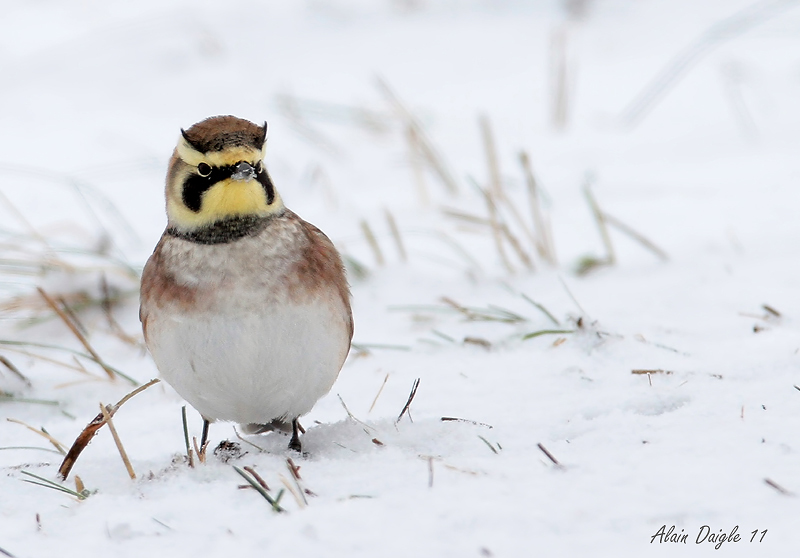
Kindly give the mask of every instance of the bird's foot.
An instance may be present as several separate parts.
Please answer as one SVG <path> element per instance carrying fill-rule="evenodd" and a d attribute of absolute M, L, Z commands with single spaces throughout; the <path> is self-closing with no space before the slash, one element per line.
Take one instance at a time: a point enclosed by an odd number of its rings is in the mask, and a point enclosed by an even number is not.
<path fill-rule="evenodd" d="M 292 419 L 292 435 L 291 439 L 289 443 L 289 449 L 297 452 L 302 454 L 302 446 L 299 437 L 300 432 L 301 428 L 299 424 L 297 419 Z"/>
<path fill-rule="evenodd" d="M 198 459 L 200 463 L 205 463 L 208 445 L 209 445 L 208 436 L 210 421 L 204 419 L 202 435 L 201 440 L 200 447 L 197 446 L 197 441 L 195 437 L 194 444 Z"/>

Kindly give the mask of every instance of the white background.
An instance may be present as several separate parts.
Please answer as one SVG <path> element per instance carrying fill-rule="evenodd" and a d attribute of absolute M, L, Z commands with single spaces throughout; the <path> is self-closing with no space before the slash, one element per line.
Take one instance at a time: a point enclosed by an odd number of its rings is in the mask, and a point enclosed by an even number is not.
<path fill-rule="evenodd" d="M 16 556 L 572 556 L 795 555 L 798 538 L 800 366 L 800 226 L 796 217 L 800 193 L 800 6 L 797 2 L 671 1 L 591 0 L 570 2 L 415 0 L 309 0 L 304 2 L 50 1 L 4 2 L 0 33 L 0 338 L 83 350 L 64 324 L 43 306 L 34 285 L 71 300 L 82 291 L 98 299 L 101 274 L 126 297 L 113 316 L 140 345 L 122 342 L 96 305 L 77 314 L 101 358 L 142 384 L 158 373 L 140 344 L 136 282 L 124 265 L 140 269 L 164 228 L 163 175 L 180 129 L 211 115 L 230 114 L 271 124 L 267 165 L 288 207 L 324 230 L 344 253 L 368 269 L 366 278 L 351 271 L 356 345 L 333 390 L 304 420 L 306 458 L 296 458 L 305 487 L 314 492 L 305 508 L 286 492 L 279 515 L 226 464 L 215 458 L 192 470 L 183 463 L 182 400 L 162 383 L 122 406 L 114 421 L 138 477 L 131 482 L 106 427 L 81 456 L 65 487 L 78 475 L 94 494 L 84 501 L 22 481 L 26 471 L 54 480 L 61 457 L 45 439 L 16 423 L 0 422 L 0 547 Z M 114 403 L 133 387 L 123 380 L 108 382 L 99 366 L 79 356 L 87 373 L 14 351 L 23 350 L 78 367 L 66 352 L 5 344 L 0 352 L 33 382 L 31 388 L 0 367 L 0 416 L 44 428 L 68 447 L 103 403 Z M 499 212 L 537 267 L 530 272 L 505 243 L 513 274 L 503 266 L 489 227 L 446 215 L 448 208 L 485 219 L 489 170 L 478 121 L 483 114 L 491 124 L 507 197 Z M 514 204 L 530 229 L 528 195 L 517 154 L 529 152 L 552 225 L 558 266 L 544 264 L 507 208 Z M 667 251 L 667 262 L 617 230 L 610 231 L 617 263 L 581 277 L 574 272 L 579 258 L 606 253 L 582 189 L 588 182 L 601 208 Z M 419 121 L 460 188 L 456 197 L 422 161 L 423 194 L 402 118 L 376 82 L 383 79 Z M 237 466 L 254 466 L 276 494 L 288 477 L 286 437 L 254 436 Z M 565 36 L 567 122 L 554 124 L 554 39 Z M 525 318 L 514 323 L 467 320 L 442 302 L 442 296 L 476 309 L 501 308 Z M 737 527 L 744 540 L 719 549 L 694 539 L 704 524 L 716 533 Z M 689 533 L 687 545 L 650 543 L 662 524 Z M 633 102 L 661 77 L 665 79 L 636 121 L 626 120 Z M 403 262 L 384 216 L 388 208 L 397 222 L 409 257 Z M 362 231 L 362 220 L 373 228 L 385 262 L 380 266 Z M 394 424 L 416 377 L 421 381 L 409 416 Z M 237 438 L 231 424 L 211 428 L 212 443 Z M 575 333 L 522 339 L 526 333 L 555 328 Z M 201 418 L 189 408 L 190 433 L 199 437 Z M 559 327 L 523 297 L 523 293 L 551 311 Z M 769 530 L 761 543 L 748 543 L 755 530 Z M 440 421 L 454 416 L 493 426 Z M 541 443 L 563 466 L 556 467 L 536 445 Z M 462 342 L 464 337 L 481 338 L 491 347 Z M 337 394 L 363 424 L 349 419 Z M 638 368 L 666 372 L 635 376 Z M 18 399 L 58 401 L 49 406 Z"/>

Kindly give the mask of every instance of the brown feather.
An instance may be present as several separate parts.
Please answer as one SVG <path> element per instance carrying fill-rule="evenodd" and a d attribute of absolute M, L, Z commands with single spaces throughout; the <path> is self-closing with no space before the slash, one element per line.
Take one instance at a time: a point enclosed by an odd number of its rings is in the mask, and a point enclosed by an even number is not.
<path fill-rule="evenodd" d="M 141 298 L 156 301 L 159 306 L 175 305 L 184 311 L 198 309 L 198 304 L 204 298 L 198 295 L 198 289 L 178 282 L 174 276 L 166 269 L 163 260 L 163 248 L 169 237 L 163 235 L 143 270 L 141 285 Z M 144 325 L 146 318 L 140 309 L 140 319 Z"/>
<path fill-rule="evenodd" d="M 207 153 L 211 151 L 221 151 L 226 148 L 235 147 L 251 147 L 257 150 L 262 149 L 265 139 L 266 127 L 258 126 L 249 121 L 231 116 L 214 116 L 206 119 L 192 126 L 188 130 L 182 131 L 183 136 L 191 146 L 201 153 Z"/>
<path fill-rule="evenodd" d="M 353 323 L 350 302 L 351 296 L 342 261 L 333 244 L 321 230 L 292 213 L 290 217 L 297 220 L 308 241 L 301 247 L 301 255 L 291 269 L 290 279 L 298 287 L 302 286 L 305 291 L 323 291 L 329 286 L 334 286 L 342 302 L 348 311 L 348 323 L 350 340 L 353 335 Z"/>

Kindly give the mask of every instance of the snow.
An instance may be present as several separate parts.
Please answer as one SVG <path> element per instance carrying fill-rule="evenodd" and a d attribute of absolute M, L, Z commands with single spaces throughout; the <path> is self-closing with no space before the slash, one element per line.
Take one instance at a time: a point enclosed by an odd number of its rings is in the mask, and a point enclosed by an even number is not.
<path fill-rule="evenodd" d="M 84 500 L 24 482 L 23 470 L 54 481 L 62 456 L 44 450 L 50 443 L 17 423 L 0 421 L 0 548 L 15 556 L 488 556 L 794 555 L 800 542 L 797 532 L 800 330 L 800 222 L 797 217 L 800 172 L 800 7 L 794 2 L 761 2 L 754 13 L 770 17 L 701 51 L 635 126 L 623 126 L 619 116 L 658 74 L 713 26 L 751 6 L 747 1 L 587 1 L 584 17 L 571 17 L 562 2 L 416 0 L 269 2 L 106 1 L 9 3 L 0 24 L 0 64 L 2 68 L 0 160 L 0 338 L 83 350 L 72 334 L 42 306 L 34 285 L 68 298 L 84 290 L 99 298 L 101 269 L 112 287 L 129 295 L 113 312 L 122 330 L 140 343 L 135 280 L 118 261 L 140 269 L 164 227 L 163 176 L 180 129 L 211 115 L 228 113 L 271 125 L 267 165 L 286 205 L 327 233 L 344 253 L 369 268 L 366 278 L 351 272 L 356 346 L 332 390 L 303 420 L 305 457 L 290 454 L 283 434 L 246 437 L 265 451 L 238 440 L 231 424 L 212 424 L 211 442 L 238 441 L 247 455 L 226 464 L 214 457 L 192 469 L 185 464 L 180 397 L 163 382 L 132 398 L 113 418 L 138 479 L 130 481 L 107 427 L 85 448 L 65 486 L 74 488 L 76 474 L 94 494 Z M 79 359 L 93 376 L 17 352 L 20 346 L 0 345 L 0 352 L 33 382 L 31 388 L 0 366 L 0 390 L 17 398 L 59 401 L 57 406 L 2 399 L 0 415 L 43 428 L 68 447 L 98 411 L 98 402 L 114 403 L 134 387 L 123 379 L 110 383 L 95 362 Z M 559 265 L 527 271 L 506 243 L 513 274 L 504 268 L 488 228 L 447 217 L 443 207 L 487 218 L 487 205 L 470 180 L 488 187 L 489 179 L 478 116 L 491 122 L 506 194 L 529 222 L 528 199 L 517 153 L 529 152 L 552 225 Z M 420 194 L 402 121 L 376 82 L 382 78 L 418 119 L 458 183 L 460 195 L 450 195 L 430 169 L 423 171 L 428 201 Z M 101 358 L 142 384 L 159 374 L 140 345 L 123 343 L 97 307 L 77 312 Z M 588 182 L 600 207 L 668 252 L 667 262 L 617 230 L 611 231 L 617 262 L 580 277 L 573 272 L 579 257 L 602 257 L 605 250 L 582 189 Z M 563 131 L 552 126 L 552 39 L 560 29 L 567 33 L 568 121 Z M 285 492 L 280 515 L 232 469 L 252 466 L 276 493 L 290 481 L 287 456 L 299 466 L 308 506 Z M 441 298 L 474 308 L 502 308 L 525 318 L 513 323 L 466 320 Z M 43 275 L 17 274 L 24 262 L 39 262 L 54 250 L 77 270 L 54 266 Z M 740 542 L 694 543 L 704 524 L 715 534 L 738 529 Z M 687 544 L 650 542 L 663 524 L 688 534 Z M 397 222 L 409 256 L 402 261 L 384 214 L 388 208 Z M 374 229 L 385 263 L 379 266 L 360 226 L 363 219 Z M 505 205 L 500 213 L 527 252 L 534 252 Z M 69 353 L 30 347 L 28 351 L 76 366 Z M 421 380 L 408 414 L 396 421 L 416 378 Z M 575 333 L 521 338 L 545 329 L 575 329 Z M 201 418 L 189 407 L 189 430 L 199 437 Z M 367 110 L 379 125 L 369 127 L 352 109 Z M 521 295 L 547 307 L 558 326 Z M 8 306 L 17 296 L 27 297 L 22 309 Z M 492 344 L 461 343 L 466 336 Z"/>

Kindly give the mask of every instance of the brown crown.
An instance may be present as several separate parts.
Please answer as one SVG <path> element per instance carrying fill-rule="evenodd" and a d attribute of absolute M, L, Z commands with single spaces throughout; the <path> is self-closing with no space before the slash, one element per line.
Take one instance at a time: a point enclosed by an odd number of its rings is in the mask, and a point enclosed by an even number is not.
<path fill-rule="evenodd" d="M 202 153 L 222 150 L 231 147 L 250 147 L 260 150 L 266 140 L 267 128 L 266 121 L 263 126 L 259 126 L 249 121 L 228 115 L 211 117 L 193 125 L 187 130 L 180 129 L 183 137 L 193 148 Z"/>

